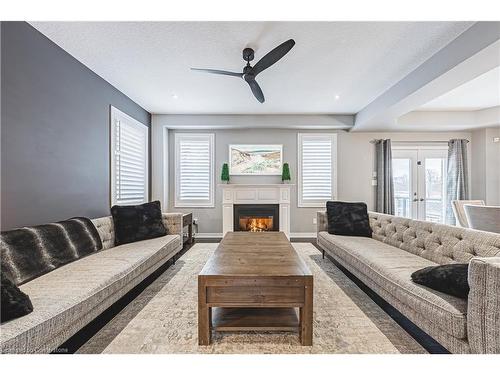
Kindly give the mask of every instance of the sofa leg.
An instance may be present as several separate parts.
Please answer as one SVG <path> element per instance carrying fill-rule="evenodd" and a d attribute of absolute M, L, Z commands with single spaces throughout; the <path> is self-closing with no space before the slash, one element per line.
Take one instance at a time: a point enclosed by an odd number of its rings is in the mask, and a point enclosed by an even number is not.
<path fill-rule="evenodd" d="M 322 250 L 322 257 L 324 260 L 325 256 L 325 250 Z"/>

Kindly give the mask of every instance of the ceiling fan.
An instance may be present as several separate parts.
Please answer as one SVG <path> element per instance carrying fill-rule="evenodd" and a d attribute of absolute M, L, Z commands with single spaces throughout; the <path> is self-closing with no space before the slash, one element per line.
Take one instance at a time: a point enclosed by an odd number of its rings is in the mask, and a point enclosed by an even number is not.
<path fill-rule="evenodd" d="M 243 58 L 247 63 L 242 73 L 211 69 L 191 68 L 192 70 L 215 74 L 232 76 L 242 78 L 248 83 L 255 98 L 261 103 L 265 102 L 264 94 L 255 79 L 257 75 L 274 64 L 281 59 L 284 55 L 288 53 L 295 44 L 294 39 L 289 39 L 272 50 L 263 57 L 252 67 L 250 63 L 254 58 L 254 50 L 250 48 L 245 48 L 243 51 Z"/>

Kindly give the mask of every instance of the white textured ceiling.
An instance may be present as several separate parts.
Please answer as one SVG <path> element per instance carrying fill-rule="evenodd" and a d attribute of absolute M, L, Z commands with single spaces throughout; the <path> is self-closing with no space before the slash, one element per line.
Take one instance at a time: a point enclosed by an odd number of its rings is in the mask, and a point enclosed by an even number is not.
<path fill-rule="evenodd" d="M 500 67 L 491 70 L 431 101 L 422 106 L 419 110 L 436 111 L 470 111 L 479 110 L 496 106 L 500 106 Z"/>
<path fill-rule="evenodd" d="M 356 113 L 472 25 L 472 22 L 31 22 L 32 25 L 88 67 L 152 113 L 223 113 L 227 114 L 324 113 Z M 241 71 L 244 65 L 240 52 L 248 45 L 257 51 L 254 63 L 268 51 L 289 38 L 296 40 L 296 46 L 283 59 L 257 77 L 267 100 L 263 105 L 254 99 L 249 88 L 243 80 L 234 77 L 218 76 L 190 71 L 190 67 L 212 68 Z"/>

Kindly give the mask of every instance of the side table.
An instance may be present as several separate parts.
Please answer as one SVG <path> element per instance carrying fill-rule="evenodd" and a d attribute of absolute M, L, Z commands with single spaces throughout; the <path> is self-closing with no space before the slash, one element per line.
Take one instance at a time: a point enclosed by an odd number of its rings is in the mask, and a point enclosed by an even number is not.
<path fill-rule="evenodd" d="M 183 215 L 183 220 L 182 224 L 183 228 L 187 226 L 188 228 L 188 234 L 187 238 L 185 242 L 189 244 L 192 244 L 194 240 L 193 237 L 193 224 L 192 213 L 187 213 Z"/>

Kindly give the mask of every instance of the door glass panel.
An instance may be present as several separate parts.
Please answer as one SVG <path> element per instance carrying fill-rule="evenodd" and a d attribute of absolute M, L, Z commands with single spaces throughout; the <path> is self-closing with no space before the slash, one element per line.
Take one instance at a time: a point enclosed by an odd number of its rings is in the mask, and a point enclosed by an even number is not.
<path fill-rule="evenodd" d="M 440 223 L 444 223 L 445 215 L 445 180 L 444 182 L 446 158 L 425 158 L 425 219 L 423 220 Z"/>
<path fill-rule="evenodd" d="M 411 209 L 411 160 L 406 158 L 396 158 L 392 160 L 393 166 L 394 197 L 395 199 L 395 215 L 403 217 L 410 218 L 412 214 Z"/>

